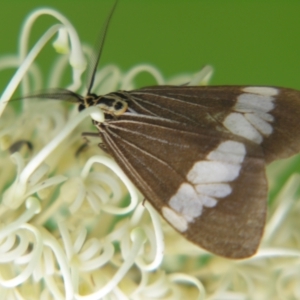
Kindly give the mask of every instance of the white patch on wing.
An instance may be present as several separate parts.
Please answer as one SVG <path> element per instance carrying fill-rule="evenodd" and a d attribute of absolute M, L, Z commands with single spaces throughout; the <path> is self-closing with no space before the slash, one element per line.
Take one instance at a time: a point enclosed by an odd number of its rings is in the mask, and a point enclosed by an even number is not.
<path fill-rule="evenodd" d="M 246 119 L 259 131 L 264 135 L 268 136 L 269 135 L 272 133 L 273 129 L 271 125 L 267 122 L 261 118 L 259 117 L 255 114 L 254 114 L 249 113 L 245 114 Z"/>
<path fill-rule="evenodd" d="M 213 207 L 217 204 L 219 199 L 231 195 L 232 189 L 229 183 L 235 180 L 239 176 L 240 170 L 246 154 L 246 150 L 244 144 L 234 141 L 229 140 L 221 143 L 217 148 L 213 150 L 206 156 L 206 160 L 199 161 L 195 163 L 187 175 L 187 182 L 181 184 L 176 193 L 170 198 L 169 203 L 170 208 L 164 207 L 165 211 L 163 215 L 174 227 L 180 231 L 184 231 L 174 225 L 176 218 L 183 218 L 187 223 L 192 222 L 197 218 L 201 216 L 203 210 L 203 206 L 208 207 Z M 185 227 L 180 225 L 181 228 Z"/>
<path fill-rule="evenodd" d="M 274 107 L 274 103 L 272 102 L 274 98 L 270 96 L 266 96 L 251 94 L 242 94 L 238 96 L 236 105 L 235 106 L 236 111 L 240 108 L 246 108 L 250 111 L 253 112 L 257 111 L 262 112 L 267 112 L 271 111 Z"/>
<path fill-rule="evenodd" d="M 163 207 L 162 210 L 162 214 L 167 221 L 176 229 L 181 232 L 183 232 L 187 230 L 188 228 L 188 223 L 184 217 L 177 213 L 173 210 L 167 207 Z"/>
<path fill-rule="evenodd" d="M 203 205 L 203 206 L 208 207 L 213 207 L 217 204 L 217 200 L 214 198 L 206 196 L 201 196 L 202 201 Z"/>
<path fill-rule="evenodd" d="M 192 222 L 194 218 L 200 216 L 202 212 L 202 208 L 203 204 L 200 198 L 197 194 L 193 186 L 187 183 L 183 183 L 179 188 L 176 194 L 169 199 L 169 204 L 173 210 L 174 209 L 177 212 L 184 216 L 184 217 L 188 222 Z"/>
<path fill-rule="evenodd" d="M 190 172 L 188 173 L 187 178 L 191 183 L 196 184 L 204 183 L 221 182 L 227 182 L 236 179 L 239 173 L 240 167 L 239 165 L 231 164 L 225 162 L 213 161 L 200 161 L 195 164 Z"/>
<path fill-rule="evenodd" d="M 233 141 L 225 141 L 227 142 L 222 142 L 216 149 L 210 152 L 207 156 L 208 159 L 214 161 L 221 161 L 236 164 L 242 163 L 244 159 L 246 152 L 245 146 L 241 143 Z"/>
<path fill-rule="evenodd" d="M 262 136 L 241 113 L 230 113 L 225 119 L 222 124 L 230 131 L 235 134 L 239 136 L 241 136 L 258 144 L 260 144 L 263 140 Z"/>
<path fill-rule="evenodd" d="M 264 95 L 266 95 L 273 96 L 278 95 L 279 92 L 278 89 L 271 87 L 247 87 L 243 89 L 244 92 L 249 93 Z"/>
<path fill-rule="evenodd" d="M 274 96 L 278 95 L 279 91 L 278 89 L 269 87 L 247 87 L 242 89 L 242 94 L 237 97 L 237 101 L 233 109 L 235 112 L 230 113 L 223 122 L 223 124 L 228 130 L 237 135 L 241 136 L 258 144 L 262 143 L 263 137 L 267 137 L 273 132 L 273 128 L 270 123 L 274 121 L 274 117 L 269 112 L 273 110 L 275 106 L 274 102 L 275 98 Z"/>
<path fill-rule="evenodd" d="M 230 194 L 232 190 L 230 186 L 230 185 L 222 183 L 211 183 L 207 184 L 199 184 L 195 186 L 197 193 L 205 195 L 212 197 L 222 198 L 225 197 Z"/>
<path fill-rule="evenodd" d="M 255 116 L 256 115 L 262 119 L 268 122 L 272 122 L 274 121 L 274 117 L 271 115 L 267 113 L 261 112 L 255 112 Z"/>

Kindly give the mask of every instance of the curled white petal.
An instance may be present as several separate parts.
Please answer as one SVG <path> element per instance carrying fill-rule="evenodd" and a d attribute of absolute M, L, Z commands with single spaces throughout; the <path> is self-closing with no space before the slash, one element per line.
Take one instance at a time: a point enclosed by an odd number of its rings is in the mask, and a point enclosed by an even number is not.
<path fill-rule="evenodd" d="M 60 27 L 60 25 L 55 25 L 49 29 L 43 36 L 35 45 L 30 52 L 26 57 L 17 71 L 7 86 L 5 90 L 2 94 L 0 101 L 0 116 L 1 116 L 7 104 L 7 100 L 9 100 L 26 73 L 38 54 L 44 46 L 46 43 L 55 33 Z"/>
<path fill-rule="evenodd" d="M 63 27 L 59 29 L 57 39 L 53 42 L 53 46 L 59 54 L 60 53 L 65 54 L 69 53 L 70 49 L 69 48 L 68 37 L 68 33 L 66 29 L 66 28 Z"/>
<path fill-rule="evenodd" d="M 204 287 L 202 283 L 196 278 L 183 273 L 173 273 L 168 276 L 169 279 L 174 282 L 180 282 L 189 284 L 193 284 L 199 291 L 199 295 L 197 299 L 199 300 L 203 300 L 206 299 L 206 292 Z"/>
<path fill-rule="evenodd" d="M 123 208 L 119 208 L 112 206 L 107 205 L 104 210 L 113 214 L 125 214 L 131 211 L 135 208 L 137 203 L 138 197 L 135 187 L 133 185 L 122 170 L 120 168 L 112 159 L 102 156 L 93 156 L 88 160 L 83 169 L 81 175 L 84 179 L 87 176 L 89 171 L 94 163 L 98 163 L 103 164 L 109 168 L 116 173 L 116 174 L 123 182 L 127 188 L 129 192 L 131 197 L 131 201 L 129 205 L 127 207 Z"/>
<path fill-rule="evenodd" d="M 100 299 L 109 293 L 122 279 L 125 276 L 129 269 L 133 264 L 140 249 L 145 241 L 145 237 L 144 232 L 139 228 L 137 228 L 132 231 L 131 235 L 132 241 L 132 245 L 130 253 L 126 258 L 121 266 L 115 274 L 105 286 L 96 292 L 92 294 L 84 296 L 82 295 L 75 295 L 75 299 L 83 300 L 87 300 Z"/>
<path fill-rule="evenodd" d="M 30 231 L 34 234 L 36 241 L 34 242 L 36 242 L 32 251 L 31 252 L 31 258 L 28 264 L 20 274 L 13 278 L 7 280 L 3 279 L 2 275 L 0 275 L 0 285 L 9 288 L 14 287 L 26 281 L 32 273 L 37 264 L 42 253 L 42 238 L 40 233 L 37 229 L 32 226 L 28 224 L 24 224 L 19 227 L 26 229 Z"/>
<path fill-rule="evenodd" d="M 39 200 L 33 197 L 28 198 L 27 206 L 27 210 L 18 218 L 5 227 L 0 230 L 0 239 L 8 235 L 22 226 L 31 219 L 34 215 L 40 211 L 40 205 Z"/>
<path fill-rule="evenodd" d="M 68 121 L 66 125 L 58 135 L 38 153 L 27 165 L 22 172 L 20 176 L 20 186 L 26 185 L 29 177 L 34 171 L 62 141 L 66 138 L 79 123 L 93 112 L 100 111 L 100 109 L 96 107 L 89 107 L 81 112 L 74 118 Z"/>
<path fill-rule="evenodd" d="M 151 217 L 153 226 L 154 227 L 155 241 L 155 245 L 152 246 L 155 247 L 155 255 L 154 260 L 150 263 L 146 264 L 142 259 L 141 257 L 138 258 L 136 262 L 137 264 L 142 270 L 149 271 L 157 269 L 161 263 L 163 259 L 164 251 L 164 242 L 160 219 L 158 214 L 150 204 L 151 203 L 145 202 L 145 206 L 149 213 Z"/>
<path fill-rule="evenodd" d="M 164 79 L 158 69 L 153 66 L 146 64 L 142 64 L 144 65 L 139 65 L 135 67 L 128 71 L 126 75 L 124 76 L 122 84 L 121 89 L 129 90 L 133 88 L 132 82 L 133 80 L 139 73 L 146 72 L 152 75 L 156 81 L 158 85 L 163 85 L 164 83 Z"/>

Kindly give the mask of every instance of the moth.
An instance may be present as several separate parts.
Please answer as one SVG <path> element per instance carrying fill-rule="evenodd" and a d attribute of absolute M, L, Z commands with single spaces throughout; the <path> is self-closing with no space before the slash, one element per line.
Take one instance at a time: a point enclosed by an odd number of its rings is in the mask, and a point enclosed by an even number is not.
<path fill-rule="evenodd" d="M 265 166 L 275 160 L 285 158 L 298 153 L 300 149 L 300 132 L 298 123 L 300 114 L 300 92 L 292 89 L 275 87 L 249 86 L 152 86 L 129 91 L 121 90 L 104 95 L 93 94 L 92 89 L 96 70 L 101 54 L 109 22 L 114 10 L 115 4 L 103 28 L 99 50 L 90 66 L 89 71 L 86 97 L 71 91 L 60 89 L 32 96 L 53 99 L 60 99 L 78 103 L 80 111 L 90 106 L 99 106 L 105 114 L 104 122 L 92 121 L 99 133 L 93 135 L 100 137 L 107 150 L 131 180 L 164 219 L 188 240 L 211 252 L 224 257 L 237 259 L 249 257 L 257 251 L 264 228 L 267 209 L 267 195 L 268 189 L 265 171 Z"/>

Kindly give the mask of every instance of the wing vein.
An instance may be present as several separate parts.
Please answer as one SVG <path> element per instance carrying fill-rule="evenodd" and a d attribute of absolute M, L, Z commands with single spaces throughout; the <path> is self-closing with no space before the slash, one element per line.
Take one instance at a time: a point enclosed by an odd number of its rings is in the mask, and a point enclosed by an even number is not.
<path fill-rule="evenodd" d="M 173 168 L 171 168 L 169 164 L 163 160 L 158 158 L 149 152 L 144 150 L 143 148 L 139 147 L 132 143 L 124 139 L 114 132 L 110 131 L 109 135 L 110 134 L 116 138 L 120 139 L 121 141 L 135 149 L 139 151 L 146 156 L 150 157 L 154 160 L 162 164 L 177 173 Z M 134 158 L 137 159 L 137 158 L 138 157 Z M 108 129 L 107 132 L 109 131 Z M 145 166 L 147 167 L 146 164 Z"/>
<path fill-rule="evenodd" d="M 176 112 L 160 105 L 146 100 L 141 98 L 136 97 L 132 97 L 131 100 L 137 105 L 141 107 L 148 112 L 153 115 L 158 116 L 158 115 L 153 113 L 153 112 L 141 105 L 139 102 L 145 103 L 149 105 L 160 109 L 160 110 L 168 112 L 178 117 L 180 117 L 189 121 L 197 124 L 198 123 L 194 120 L 183 114 L 179 113 Z M 171 99 L 173 98 L 168 98 Z M 184 102 L 183 100 L 182 102 Z"/>
<path fill-rule="evenodd" d="M 129 146 L 135 149 L 144 155 L 149 157 L 155 161 L 156 161 L 164 166 L 164 168 L 167 168 L 178 176 L 180 176 L 183 180 L 184 181 L 185 180 L 184 177 L 173 168 L 170 165 L 170 164 L 163 160 L 157 157 L 148 151 L 146 151 L 140 147 L 139 147 L 132 143 L 124 139 L 116 133 L 112 131 L 108 128 L 107 131 L 106 130 L 108 136 L 110 135 L 115 137 L 115 138 L 120 140 Z M 151 170 L 153 169 L 149 169 L 149 164 L 145 164 L 140 161 L 136 155 L 135 158 L 135 159 L 139 161 L 150 173 L 156 176 L 158 176 Z"/>
<path fill-rule="evenodd" d="M 123 164 L 124 166 L 133 177 L 137 179 L 137 180 L 144 190 L 148 190 L 149 192 L 149 187 L 142 178 L 132 165 L 132 163 L 131 165 L 126 157 L 119 148 L 112 138 L 108 133 L 109 132 L 105 132 L 104 135 L 105 135 L 105 139 L 108 144 L 118 157 Z"/>
<path fill-rule="evenodd" d="M 187 101 L 176 98 L 171 97 L 168 95 L 169 96 L 158 94 L 146 92 L 139 92 L 135 91 L 131 93 L 134 94 L 141 95 L 145 94 L 147 95 L 154 96 L 162 98 L 167 98 L 167 99 L 175 101 L 185 105 L 188 104 L 194 106 L 199 107 L 199 106 L 205 109 L 208 109 L 208 107 L 200 104 L 198 103 L 189 102 Z M 182 96 L 189 97 L 190 97 L 190 95 L 184 95 Z M 176 95 L 178 95 L 177 93 Z"/>
<path fill-rule="evenodd" d="M 109 128 L 114 128 L 124 132 L 126 132 L 130 133 L 134 135 L 142 136 L 150 140 L 177 147 L 184 148 L 188 148 L 188 146 L 187 146 L 182 143 L 175 143 L 173 142 L 171 143 L 167 141 L 160 138 L 155 138 L 152 136 L 139 132 L 138 132 L 135 130 L 126 129 L 123 127 L 116 126 L 112 124 L 110 124 Z M 140 124 L 138 123 L 143 124 L 142 122 L 134 122 L 130 121 L 132 122 L 125 122 L 128 123 L 135 124 L 133 123 Z M 152 125 L 150 126 L 158 128 L 160 127 L 163 128 L 162 126 Z M 179 132 L 181 131 L 177 131 L 177 133 Z M 121 140 L 125 141 L 124 139 Z M 170 130 L 172 130 L 171 128 Z"/>

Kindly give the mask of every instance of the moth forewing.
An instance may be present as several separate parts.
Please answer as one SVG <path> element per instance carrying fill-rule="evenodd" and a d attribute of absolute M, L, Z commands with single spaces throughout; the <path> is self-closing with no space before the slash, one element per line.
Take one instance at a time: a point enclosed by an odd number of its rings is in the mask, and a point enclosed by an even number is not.
<path fill-rule="evenodd" d="M 263 154 L 260 146 L 231 134 L 218 131 L 198 128 L 178 122 L 156 117 L 127 113 L 115 120 L 108 120 L 102 124 L 97 124 L 103 141 L 107 146 L 109 151 L 136 186 L 141 190 L 144 195 L 173 227 L 191 241 L 208 250 L 220 255 L 232 258 L 243 258 L 254 254 L 261 238 L 265 221 L 266 209 L 267 187 Z"/>
<path fill-rule="evenodd" d="M 225 132 L 230 132 L 262 146 L 266 163 L 269 163 L 277 159 L 285 158 L 300 152 L 300 130 L 298 124 L 298 117 L 300 114 L 300 92 L 292 89 L 275 87 L 251 86 L 204 86 L 200 87 L 180 86 L 175 87 L 171 86 L 145 87 L 144 88 L 130 92 L 130 105 L 137 112 L 143 114 L 159 116 L 168 119 L 174 120 L 192 125 L 196 127 L 212 129 Z"/>

